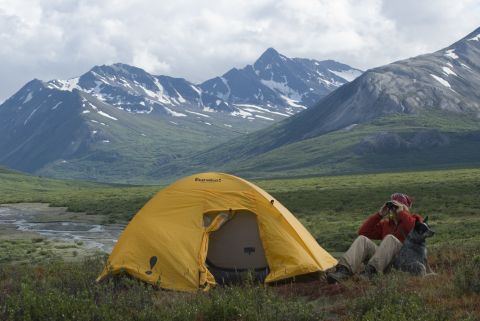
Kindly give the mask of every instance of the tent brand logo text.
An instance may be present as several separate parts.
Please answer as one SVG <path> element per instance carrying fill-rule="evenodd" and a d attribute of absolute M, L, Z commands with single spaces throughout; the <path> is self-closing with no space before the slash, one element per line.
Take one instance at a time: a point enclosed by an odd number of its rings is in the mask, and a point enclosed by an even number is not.
<path fill-rule="evenodd" d="M 196 177 L 195 180 L 195 182 L 200 182 L 215 183 L 219 183 L 223 180 L 220 178 L 200 178 Z"/>

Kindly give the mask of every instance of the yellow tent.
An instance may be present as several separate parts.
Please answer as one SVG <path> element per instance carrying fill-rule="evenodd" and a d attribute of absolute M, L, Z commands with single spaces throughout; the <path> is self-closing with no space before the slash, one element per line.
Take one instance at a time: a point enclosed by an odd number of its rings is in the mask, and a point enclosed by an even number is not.
<path fill-rule="evenodd" d="M 320 247 L 316 241 L 300 222 L 281 204 L 266 192 L 252 183 L 235 176 L 221 173 L 201 173 L 181 179 L 157 193 L 134 217 L 121 235 L 108 260 L 105 268 L 96 281 L 100 281 L 109 275 L 124 272 L 152 284 L 168 289 L 186 291 L 204 290 L 216 284 L 212 269 L 256 269 L 265 267 L 267 272 L 265 282 L 271 282 L 313 272 L 324 271 L 334 266 L 337 262 L 330 254 Z"/>

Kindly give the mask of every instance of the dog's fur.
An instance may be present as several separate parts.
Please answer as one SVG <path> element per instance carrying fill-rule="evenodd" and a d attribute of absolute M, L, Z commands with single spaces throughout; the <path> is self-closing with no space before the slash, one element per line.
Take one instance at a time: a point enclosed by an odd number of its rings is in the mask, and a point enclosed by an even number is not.
<path fill-rule="evenodd" d="M 414 228 L 408 235 L 402 247 L 394 260 L 393 267 L 398 270 L 411 273 L 411 274 L 419 276 L 425 276 L 430 269 L 428 265 L 427 258 L 426 238 L 433 236 L 434 232 L 427 223 L 428 218 L 427 216 L 423 222 L 417 220 Z"/>

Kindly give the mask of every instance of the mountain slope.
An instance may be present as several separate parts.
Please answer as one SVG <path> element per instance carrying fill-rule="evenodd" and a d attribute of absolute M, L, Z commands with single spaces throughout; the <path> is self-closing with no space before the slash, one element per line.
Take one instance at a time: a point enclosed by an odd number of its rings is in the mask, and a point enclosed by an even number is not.
<path fill-rule="evenodd" d="M 0 163 L 12 168 L 34 173 L 51 176 L 103 180 L 112 180 L 126 182 L 133 178 L 140 182 L 143 175 L 155 166 L 194 151 L 198 151 L 207 147 L 216 142 L 225 141 L 239 134 L 224 126 L 222 120 L 210 121 L 210 125 L 206 125 L 206 117 L 176 117 L 175 121 L 166 119 L 159 114 L 129 113 L 119 109 L 79 90 L 65 91 L 49 88 L 49 84 L 36 80 L 29 83 L 0 107 Z"/>
<path fill-rule="evenodd" d="M 81 76 L 67 80 L 31 81 L 0 106 L 0 164 L 22 171 L 57 177 L 123 182 L 142 182 L 149 179 L 149 172 L 162 165 L 264 127 L 278 120 L 283 119 L 306 107 L 297 103 L 308 103 L 303 98 L 315 99 L 348 81 L 336 74 L 357 75 L 360 71 L 333 61 L 321 62 L 297 58 L 291 59 L 281 55 L 273 49 L 268 49 L 256 62 L 255 67 L 249 66 L 198 85 L 181 78 L 151 75 L 142 69 L 123 64 L 96 66 Z M 311 76 L 313 69 L 302 66 L 308 63 L 320 70 L 329 68 L 332 72 Z M 228 92 L 220 92 L 215 79 L 219 79 Z M 273 80 L 284 79 L 282 88 Z M 264 84 L 265 79 L 269 79 L 270 83 Z M 300 78 L 299 70 L 304 71 Z"/>
<path fill-rule="evenodd" d="M 480 28 L 450 46 L 434 53 L 419 56 L 369 70 L 353 81 L 339 88 L 320 101 L 317 105 L 270 127 L 237 139 L 164 168 L 164 172 L 174 171 L 183 168 L 207 169 L 213 167 L 249 176 L 264 175 L 300 175 L 305 172 L 317 173 L 373 170 L 425 166 L 451 166 L 465 162 L 472 164 L 480 163 L 479 147 L 480 111 Z M 405 163 L 391 162 L 389 158 L 403 158 Z M 439 157 L 440 151 L 453 154 L 446 157 Z M 464 155 L 472 148 L 476 150 L 468 156 Z M 389 157 L 377 156 L 388 151 Z M 429 155 L 437 155 L 433 159 Z"/>

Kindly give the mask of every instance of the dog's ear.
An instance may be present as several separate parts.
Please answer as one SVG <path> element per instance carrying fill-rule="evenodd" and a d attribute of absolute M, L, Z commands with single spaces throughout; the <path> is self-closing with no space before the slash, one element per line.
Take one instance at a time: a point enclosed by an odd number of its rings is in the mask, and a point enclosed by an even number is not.
<path fill-rule="evenodd" d="M 419 219 L 415 220 L 415 229 L 421 228 L 419 227 L 423 224 L 418 220 Z"/>
<path fill-rule="evenodd" d="M 429 217 L 430 216 L 426 216 L 424 220 L 423 219 L 423 223 L 428 223 Z"/>

